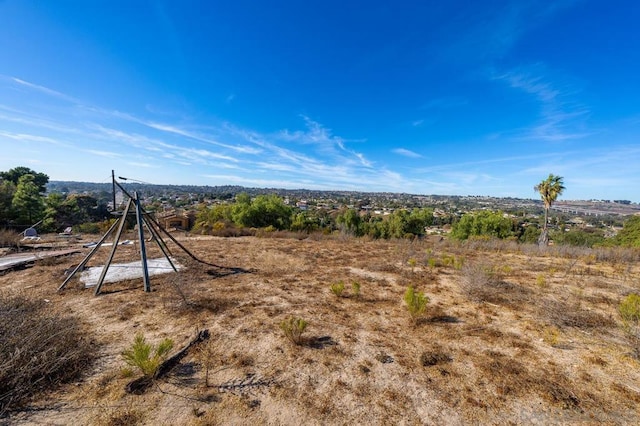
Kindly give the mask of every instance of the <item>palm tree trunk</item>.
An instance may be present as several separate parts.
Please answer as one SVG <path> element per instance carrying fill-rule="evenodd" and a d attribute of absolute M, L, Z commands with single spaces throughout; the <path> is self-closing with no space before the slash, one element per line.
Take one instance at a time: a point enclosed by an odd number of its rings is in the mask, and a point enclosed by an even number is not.
<path fill-rule="evenodd" d="M 541 246 L 547 246 L 549 241 L 548 232 L 548 209 L 545 205 L 545 211 L 543 229 L 538 240 L 538 245 Z"/>

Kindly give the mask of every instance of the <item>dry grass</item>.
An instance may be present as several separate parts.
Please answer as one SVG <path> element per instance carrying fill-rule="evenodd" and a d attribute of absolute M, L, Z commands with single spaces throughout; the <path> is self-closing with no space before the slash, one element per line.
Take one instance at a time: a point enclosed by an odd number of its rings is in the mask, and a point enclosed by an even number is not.
<path fill-rule="evenodd" d="M 84 332 L 81 321 L 74 316 L 51 309 L 44 300 L 28 299 L 21 295 L 0 294 L 0 366 L 0 416 L 21 406 L 34 397 L 49 389 L 54 389 L 61 384 L 78 378 L 92 362 L 92 353 L 96 349 Z"/>
<path fill-rule="evenodd" d="M 102 344 L 95 354 L 96 366 L 73 385 L 55 389 L 33 402 L 41 410 L 10 413 L 13 423 L 184 424 L 423 424 L 635 424 L 640 416 L 640 368 L 638 337 L 623 326 L 617 306 L 624 296 L 637 291 L 640 278 L 636 252 L 547 249 L 493 241 L 379 241 L 334 237 L 271 234 L 260 237 L 179 237 L 198 256 L 217 266 L 204 265 L 182 258 L 186 271 L 152 278 L 152 293 L 144 293 L 138 280 L 104 286 L 105 294 L 98 297 L 72 283 L 63 294 L 55 294 L 64 270 L 81 256 L 0 276 L 0 288 L 13 291 L 22 287 L 27 300 L 48 299 L 57 312 L 69 311 L 89 325 L 90 338 Z M 139 330 L 155 342 L 170 337 L 179 348 L 203 327 L 211 330 L 211 341 L 184 358 L 172 372 L 141 396 L 125 394 L 124 387 L 130 379 L 119 373 L 125 365 L 119 355 Z M 430 298 L 425 318 L 410 325 L 402 295 L 410 284 Z M 289 317 L 305 318 L 311 325 L 305 333 L 305 345 L 296 346 L 289 343 L 278 326 Z M 338 282 L 362 284 L 360 297 L 335 297 L 327 287 Z M 135 259 L 136 247 L 118 249 L 116 261 Z M 90 263 L 102 264 L 106 250 Z M 149 246 L 150 256 L 159 255 L 157 247 Z M 536 277 L 544 275 L 544 286 Z"/>

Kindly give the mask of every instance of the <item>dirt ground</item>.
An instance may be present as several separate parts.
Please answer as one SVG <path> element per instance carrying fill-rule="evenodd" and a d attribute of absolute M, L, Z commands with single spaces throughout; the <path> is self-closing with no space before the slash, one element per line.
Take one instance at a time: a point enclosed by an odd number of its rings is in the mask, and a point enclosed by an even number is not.
<path fill-rule="evenodd" d="M 624 295 L 640 291 L 638 255 L 621 251 L 548 249 L 497 242 L 454 243 L 447 240 L 377 241 L 336 236 L 297 238 L 227 238 L 181 235 L 178 240 L 208 265 L 194 261 L 172 243 L 168 245 L 185 270 L 151 278 L 152 293 L 144 293 L 141 279 L 104 285 L 98 297 L 74 278 L 62 292 L 57 292 L 66 272 L 89 252 L 37 263 L 33 267 L 0 275 L 0 292 L 46 299 L 52 310 L 72 313 L 86 323 L 87 335 L 98 343 L 92 366 L 78 381 L 39 396 L 31 405 L 3 420 L 13 424 L 65 425 L 72 424 L 122 425 L 369 424 L 640 424 L 640 349 L 637 330 L 623 327 L 617 308 Z M 125 386 L 140 374 L 127 375 L 121 351 L 130 347 L 137 332 L 154 344 L 167 337 L 174 341 L 174 353 L 203 329 L 209 329 L 211 339 L 192 348 L 179 364 L 141 395 L 126 393 Z M 430 298 L 425 315 L 413 322 L 402 298 L 409 284 Z M 292 316 L 309 321 L 301 346 L 287 340 L 278 324 Z M 117 247 L 115 262 L 129 262 L 139 257 L 137 245 Z M 88 265 L 102 266 L 111 248 L 103 248 Z M 330 285 L 343 281 L 346 289 L 340 297 L 331 292 Z M 160 250 L 149 244 L 149 257 L 161 256 Z M 354 294 L 353 282 L 360 283 L 360 295 Z"/>

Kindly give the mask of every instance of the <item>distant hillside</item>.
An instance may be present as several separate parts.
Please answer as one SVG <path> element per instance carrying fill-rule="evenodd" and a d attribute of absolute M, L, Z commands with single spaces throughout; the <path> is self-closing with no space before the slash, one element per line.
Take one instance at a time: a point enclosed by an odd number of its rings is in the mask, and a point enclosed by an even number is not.
<path fill-rule="evenodd" d="M 128 190 L 136 191 L 144 197 L 172 197 L 188 195 L 196 195 L 212 199 L 231 199 L 243 192 L 252 196 L 275 193 L 283 197 L 288 197 L 294 200 L 326 200 L 343 205 L 365 206 L 374 204 L 395 207 L 416 207 L 446 205 L 455 209 L 467 210 L 478 208 L 500 209 L 505 211 L 522 210 L 542 210 L 542 202 L 538 199 L 523 199 L 511 197 L 432 195 L 425 195 L 401 193 L 297 189 L 269 188 L 253 188 L 234 185 L 215 186 L 199 185 L 159 185 L 125 181 L 119 180 L 120 184 Z M 640 205 L 626 200 L 559 200 L 554 204 L 553 209 L 562 213 L 588 216 L 617 215 L 626 216 L 640 213 Z M 52 181 L 47 184 L 47 192 L 76 193 L 93 193 L 101 199 L 107 199 L 112 190 L 112 183 L 75 182 L 71 181 Z"/>

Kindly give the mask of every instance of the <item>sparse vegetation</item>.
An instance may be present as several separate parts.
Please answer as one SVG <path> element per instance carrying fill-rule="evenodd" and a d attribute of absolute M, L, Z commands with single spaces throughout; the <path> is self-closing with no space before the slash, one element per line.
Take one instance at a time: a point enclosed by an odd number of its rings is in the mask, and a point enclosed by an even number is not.
<path fill-rule="evenodd" d="M 359 282 L 355 281 L 353 282 L 352 283 L 352 293 L 354 298 L 358 298 L 360 297 L 361 289 L 361 285 Z"/>
<path fill-rule="evenodd" d="M 640 323 L 640 294 L 633 293 L 626 296 L 620 303 L 618 309 L 620 314 L 622 318 L 625 323 L 630 323 L 635 324 Z"/>
<path fill-rule="evenodd" d="M 127 364 L 138 369 L 147 377 L 154 377 L 162 362 L 167 359 L 169 353 L 173 347 L 173 341 L 170 339 L 164 339 L 155 347 L 145 341 L 147 340 L 142 333 L 137 333 L 131 347 L 122 352 L 122 356 Z"/>
<path fill-rule="evenodd" d="M 557 327 L 553 326 L 548 326 L 543 331 L 543 341 L 551 346 L 557 346 L 560 341 L 560 331 Z"/>
<path fill-rule="evenodd" d="M 25 298 L 40 302 L 46 310 L 75 312 L 88 340 L 103 342 L 105 349 L 93 350 L 85 357 L 99 362 L 73 385 L 52 388 L 52 393 L 26 400 L 24 411 L 12 411 L 9 423 L 48 423 L 116 424 L 121 423 L 172 424 L 275 423 L 301 418 L 334 423 L 431 423 L 435 424 L 540 423 L 633 424 L 640 415 L 640 395 L 635 388 L 640 376 L 637 366 L 640 352 L 635 325 L 630 331 L 621 327 L 620 302 L 633 293 L 640 278 L 637 249 L 550 246 L 546 248 L 498 239 L 441 240 L 429 237 L 411 240 L 360 240 L 337 234 L 315 238 L 272 238 L 276 231 L 264 238 L 225 239 L 205 236 L 180 236 L 185 245 L 212 264 L 179 261 L 188 269 L 152 279 L 153 293 L 137 291 L 138 280 L 108 284 L 104 295 L 97 299 L 80 288 L 54 295 L 63 270 L 78 260 L 70 258 L 0 275 L 0 289 L 26 289 Z M 180 345 L 193 334 L 194 327 L 210 329 L 216 338 L 193 348 L 142 397 L 129 393 L 132 376 L 142 376 L 118 355 L 131 346 L 135 333 L 143 329 L 152 346 L 162 339 L 149 336 L 172 336 Z M 410 283 L 415 296 L 423 291 L 431 298 L 422 314 L 411 321 L 428 327 L 410 326 L 407 303 L 400 300 Z M 343 281 L 342 300 L 336 301 L 328 286 Z M 363 285 L 366 296 L 356 302 L 356 283 Z M 135 251 L 124 247 L 115 256 L 124 260 Z M 160 252 L 156 245 L 147 245 L 151 257 Z M 98 265 L 109 253 L 97 253 Z M 458 259 L 465 259 L 460 271 L 455 268 Z M 408 260 L 418 261 L 412 273 Z M 546 287 L 541 287 L 538 277 L 545 278 Z M 438 265 L 427 269 L 428 259 Z"/>
<path fill-rule="evenodd" d="M 300 345 L 303 343 L 303 339 L 302 335 L 306 329 L 308 325 L 307 321 L 301 318 L 293 317 L 289 317 L 281 322 L 279 325 L 285 336 L 289 340 L 296 345 Z"/>

